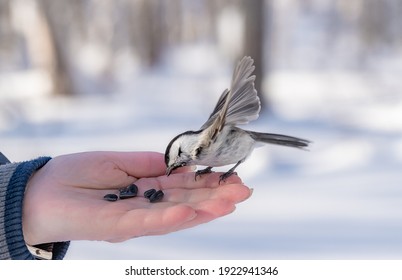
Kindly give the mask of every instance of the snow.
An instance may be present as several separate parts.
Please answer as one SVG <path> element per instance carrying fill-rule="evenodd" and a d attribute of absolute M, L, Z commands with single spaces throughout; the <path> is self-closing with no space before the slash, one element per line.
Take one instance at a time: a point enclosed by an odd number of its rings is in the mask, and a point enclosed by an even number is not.
<path fill-rule="evenodd" d="M 308 151 L 275 146 L 265 146 L 255 151 L 249 159 L 237 169 L 246 184 L 254 189 L 252 198 L 238 205 L 234 213 L 210 223 L 169 235 L 143 237 L 116 244 L 92 241 L 73 241 L 66 259 L 372 259 L 397 259 L 402 257 L 402 177 L 400 169 L 402 161 L 402 97 L 399 92 L 402 87 L 397 70 L 383 79 L 360 73 L 346 72 L 283 71 L 271 72 L 267 84 L 274 113 L 265 113 L 256 121 L 249 125 L 249 129 L 292 135 L 312 140 L 313 144 Z M 115 94 L 90 94 L 72 98 L 52 97 L 46 94 L 25 94 L 36 88 L 33 76 L 43 77 L 39 74 L 29 74 L 30 84 L 18 83 L 17 93 L 11 94 L 12 86 L 5 90 L 6 78 L 0 75 L 0 129 L 1 151 L 13 161 L 20 161 L 44 155 L 56 156 L 62 154 L 91 150 L 150 150 L 163 152 L 171 138 L 185 130 L 198 128 L 209 114 L 223 89 L 229 84 L 232 65 L 218 65 L 216 54 L 205 48 L 199 53 L 206 58 L 190 63 L 197 52 L 189 48 L 172 54 L 155 72 L 137 72 L 129 79 L 124 79 Z M 25 73 L 15 73 L 14 79 L 24 81 Z M 46 81 L 40 84 L 46 88 Z"/>

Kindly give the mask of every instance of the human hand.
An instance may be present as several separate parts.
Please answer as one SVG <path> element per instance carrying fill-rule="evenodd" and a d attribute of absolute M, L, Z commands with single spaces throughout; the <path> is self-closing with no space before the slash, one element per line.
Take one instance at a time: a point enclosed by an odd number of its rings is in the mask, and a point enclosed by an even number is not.
<path fill-rule="evenodd" d="M 234 175 L 228 178 L 224 184 L 219 185 L 219 173 L 213 173 L 201 176 L 194 180 L 194 174 L 185 169 L 166 177 L 163 154 L 151 152 L 86 152 L 55 157 L 34 174 L 28 183 L 24 198 L 23 213 L 23 229 L 25 241 L 30 245 L 71 240 L 103 240 L 111 242 L 118 242 L 145 235 L 159 235 L 199 225 L 230 213 L 235 210 L 235 204 L 247 199 L 251 194 L 250 189 L 242 184 L 240 178 Z M 111 202 L 103 200 L 104 195 L 110 193 L 118 193 L 118 189 L 129 185 L 134 182 L 139 188 L 138 197 Z M 162 189 L 165 194 L 162 201 L 153 204 L 143 197 L 143 192 L 151 188 Z"/>

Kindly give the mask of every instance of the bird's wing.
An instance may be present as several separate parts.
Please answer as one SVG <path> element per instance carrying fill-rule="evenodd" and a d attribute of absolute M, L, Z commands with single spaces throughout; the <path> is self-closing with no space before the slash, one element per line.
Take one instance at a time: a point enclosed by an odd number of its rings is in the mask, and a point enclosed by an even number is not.
<path fill-rule="evenodd" d="M 222 129 L 225 124 L 230 125 L 246 124 L 251 121 L 257 119 L 260 111 L 260 101 L 254 86 L 255 76 L 251 75 L 255 68 L 253 65 L 254 60 L 249 57 L 244 57 L 238 64 L 233 74 L 230 90 L 226 89 L 222 94 L 208 120 L 202 125 L 201 130 L 208 135 L 204 139 L 214 140 L 217 135 Z"/>
<path fill-rule="evenodd" d="M 258 118 L 260 110 L 260 101 L 257 95 L 257 92 L 254 86 L 255 76 L 251 75 L 255 68 L 253 64 L 254 60 L 249 57 L 244 57 L 240 62 L 236 68 L 233 75 L 230 92 L 231 92 L 225 123 L 234 125 L 245 124 Z"/>

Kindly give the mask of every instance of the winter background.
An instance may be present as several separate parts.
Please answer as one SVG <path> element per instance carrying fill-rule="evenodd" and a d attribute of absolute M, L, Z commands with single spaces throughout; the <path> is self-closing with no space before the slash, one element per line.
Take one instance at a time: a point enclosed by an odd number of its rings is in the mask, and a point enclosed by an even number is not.
<path fill-rule="evenodd" d="M 267 105 L 259 119 L 249 125 L 250 129 L 291 135 L 313 140 L 310 152 L 270 145 L 259 148 L 237 171 L 247 185 L 254 189 L 253 197 L 238 205 L 234 213 L 204 225 L 163 236 L 142 237 L 116 244 L 91 241 L 73 241 L 65 259 L 400 259 L 402 255 L 402 23 L 400 16 L 402 5 L 398 0 L 313 1 L 265 1 L 263 23 L 263 56 L 254 63 L 266 66 L 261 78 L 263 95 Z M 138 151 L 147 150 L 163 152 L 171 138 L 183 131 L 197 128 L 205 121 L 222 91 L 229 85 L 235 61 L 248 52 L 244 50 L 245 31 L 244 2 L 254 5 L 255 1 L 170 1 L 168 6 L 162 1 L 82 1 L 0 0 L 0 150 L 13 161 L 22 161 L 44 155 L 55 156 L 63 154 L 94 150 Z M 147 45 L 150 30 L 136 30 L 130 41 L 127 37 L 136 20 L 146 21 L 137 10 L 145 11 L 156 20 L 162 16 L 181 21 L 165 25 L 170 37 L 156 45 L 157 53 L 143 53 L 156 46 Z M 50 68 L 55 65 L 62 66 L 62 77 L 69 77 L 74 92 L 57 92 L 58 87 Z M 77 35 L 77 26 L 84 26 L 83 32 Z M 53 43 L 39 45 L 51 37 Z M 70 19 L 78 13 L 77 20 Z"/>

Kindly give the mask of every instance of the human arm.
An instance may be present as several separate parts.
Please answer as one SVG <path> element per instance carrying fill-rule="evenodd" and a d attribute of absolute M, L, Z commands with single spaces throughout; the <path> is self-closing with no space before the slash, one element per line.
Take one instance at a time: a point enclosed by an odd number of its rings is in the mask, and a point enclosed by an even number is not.
<path fill-rule="evenodd" d="M 0 166 L 0 259 L 34 259 L 34 256 L 29 252 L 24 239 L 22 228 L 22 211 L 25 188 L 29 180 L 33 174 L 51 159 L 47 157 L 42 157 L 37 159 L 25 162 L 4 164 Z M 70 242 L 57 242 L 52 244 L 53 259 L 62 259 L 66 252 Z"/>
<path fill-rule="evenodd" d="M 194 173 L 182 172 L 166 177 L 162 154 L 149 152 L 134 152 L 130 153 L 112 152 L 88 152 L 57 157 L 49 161 L 30 178 L 25 194 L 23 209 L 23 230 L 24 240 L 31 245 L 53 242 L 61 244 L 68 240 L 103 240 L 111 242 L 118 242 L 145 235 L 159 235 L 195 226 L 212 220 L 232 212 L 235 208 L 235 204 L 249 197 L 251 191 L 242 184 L 239 177 L 234 176 L 219 186 L 219 173 L 206 175 L 194 181 Z M 101 199 L 105 194 L 114 192 L 134 182 L 139 188 L 139 197 L 112 202 Z M 165 196 L 161 202 L 151 203 L 141 195 L 149 188 L 163 189 Z"/>

